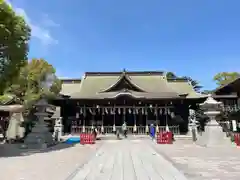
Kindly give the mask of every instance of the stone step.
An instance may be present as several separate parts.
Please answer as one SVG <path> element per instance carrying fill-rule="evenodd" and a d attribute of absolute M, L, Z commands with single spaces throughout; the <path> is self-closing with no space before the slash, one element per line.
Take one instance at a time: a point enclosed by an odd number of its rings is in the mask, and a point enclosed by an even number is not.
<path fill-rule="evenodd" d="M 174 138 L 176 140 L 192 140 L 192 136 L 186 135 L 175 135 Z"/>

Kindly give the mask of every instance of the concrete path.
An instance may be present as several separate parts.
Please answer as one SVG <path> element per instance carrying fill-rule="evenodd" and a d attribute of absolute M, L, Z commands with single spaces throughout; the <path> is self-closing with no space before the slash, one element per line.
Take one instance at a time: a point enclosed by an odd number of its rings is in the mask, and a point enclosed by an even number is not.
<path fill-rule="evenodd" d="M 78 168 L 67 180 L 76 180 L 186 180 L 186 177 L 173 166 L 170 162 L 166 160 L 153 149 L 146 141 L 142 140 L 111 140 L 104 142 L 103 146 L 99 149 L 96 155 L 86 164 L 82 167 Z"/>

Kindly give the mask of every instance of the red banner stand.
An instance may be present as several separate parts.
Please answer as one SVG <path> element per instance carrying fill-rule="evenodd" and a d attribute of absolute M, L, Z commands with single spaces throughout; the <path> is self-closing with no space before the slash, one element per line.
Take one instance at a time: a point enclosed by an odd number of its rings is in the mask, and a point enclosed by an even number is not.
<path fill-rule="evenodd" d="M 235 133 L 234 136 L 234 141 L 237 146 L 240 146 L 240 133 Z"/>
<path fill-rule="evenodd" d="M 95 138 L 94 134 L 90 133 L 80 133 L 80 144 L 84 145 L 85 144 L 95 144 Z"/>
<path fill-rule="evenodd" d="M 172 132 L 162 132 L 157 134 L 157 138 L 156 141 L 157 139 L 157 144 L 172 144 L 173 142 L 172 138 L 173 136 Z"/>

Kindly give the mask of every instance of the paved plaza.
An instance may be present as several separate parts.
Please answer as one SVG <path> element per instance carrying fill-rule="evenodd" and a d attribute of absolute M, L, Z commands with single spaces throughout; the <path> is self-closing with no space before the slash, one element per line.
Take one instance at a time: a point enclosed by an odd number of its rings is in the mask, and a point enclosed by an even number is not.
<path fill-rule="evenodd" d="M 187 179 L 196 180 L 236 180 L 240 179 L 240 149 L 233 146 L 231 147 L 216 147 L 206 148 L 194 145 L 191 143 L 181 141 L 171 145 L 154 145 L 156 151 L 161 154 L 167 159 L 171 162 L 189 178 Z"/>
<path fill-rule="evenodd" d="M 100 148 L 95 157 L 94 157 L 86 164 L 82 167 L 77 170 L 70 179 L 75 180 L 186 180 L 185 176 L 174 167 L 171 163 L 166 160 L 160 155 L 149 145 L 147 140 L 109 140 Z"/>
<path fill-rule="evenodd" d="M 0 146 L 0 180 L 66 180 L 67 177 L 70 176 L 75 169 L 88 161 L 90 157 L 94 155 L 101 144 L 83 146 L 79 144 L 75 146 L 66 148 L 58 147 L 55 148 L 60 150 L 55 150 L 47 152 L 35 153 L 28 155 L 23 156 L 19 156 L 19 154 L 12 152 L 5 152 L 8 151 L 12 151 L 8 148 L 4 148 Z M 6 157 L 1 157 L 3 152 Z M 5 155 L 9 154 L 10 156 Z M 12 155 L 16 154 L 16 156 Z"/>
<path fill-rule="evenodd" d="M 154 180 L 212 180 L 216 179 L 221 180 L 237 180 L 240 176 L 240 149 L 235 147 L 231 148 L 205 148 L 194 145 L 188 141 L 178 141 L 171 145 L 158 145 L 146 138 L 142 139 L 137 139 L 132 138 L 121 140 L 108 140 L 100 141 L 94 145 L 83 145 L 78 144 L 72 147 L 47 152 L 35 153 L 23 156 L 0 157 L 0 168 L 1 180 L 45 180 L 49 179 L 58 180 L 134 180 L 145 180 L 149 179 Z"/>

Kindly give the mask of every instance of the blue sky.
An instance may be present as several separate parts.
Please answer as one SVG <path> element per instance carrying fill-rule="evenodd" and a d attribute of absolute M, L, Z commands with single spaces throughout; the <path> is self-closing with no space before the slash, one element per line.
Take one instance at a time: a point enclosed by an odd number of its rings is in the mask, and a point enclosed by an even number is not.
<path fill-rule="evenodd" d="M 198 80 L 204 87 L 204 89 L 210 89 L 215 88 L 215 84 L 212 79 L 215 74 L 222 71 L 236 71 L 240 72 L 240 0 L 234 0 L 128 0 L 73 0 L 69 1 L 57 0 L 43 0 L 39 1 L 31 0 L 9 0 L 18 13 L 23 15 L 32 28 L 32 37 L 29 58 L 36 57 L 43 57 L 57 69 L 57 73 L 60 77 L 75 78 L 81 77 L 84 71 L 121 71 L 124 67 L 128 70 L 159 70 L 175 72 L 179 76 L 186 75 Z"/>

